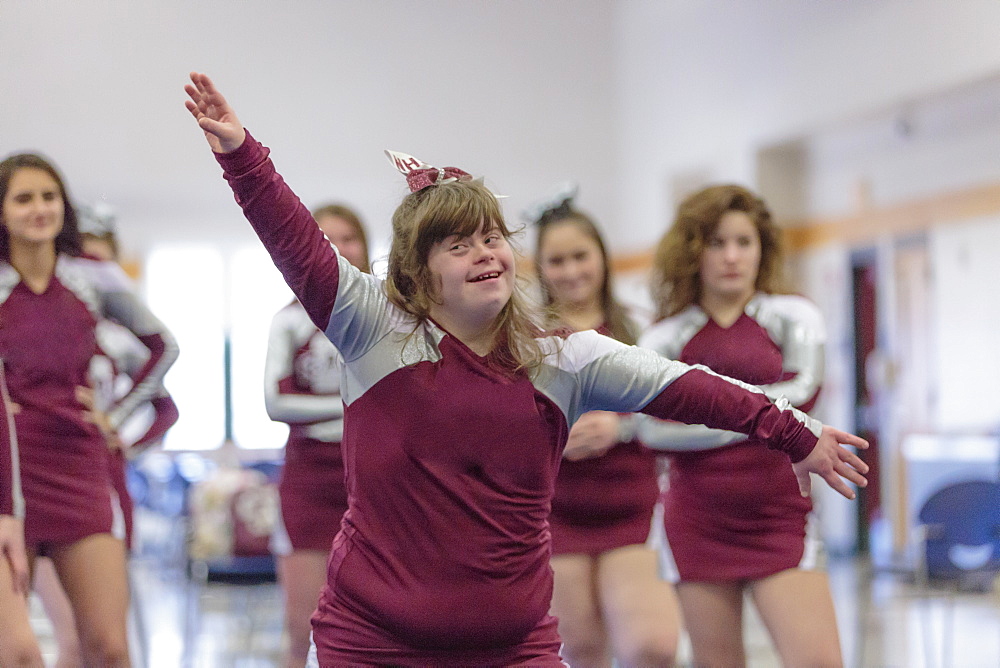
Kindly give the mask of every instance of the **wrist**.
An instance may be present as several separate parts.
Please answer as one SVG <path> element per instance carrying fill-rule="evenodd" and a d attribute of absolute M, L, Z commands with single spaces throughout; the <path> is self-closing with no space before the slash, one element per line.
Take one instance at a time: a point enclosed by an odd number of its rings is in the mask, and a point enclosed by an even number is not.
<path fill-rule="evenodd" d="M 617 434 L 617 439 L 619 443 L 626 443 L 635 439 L 637 430 L 637 416 L 634 414 L 620 414 Z"/>

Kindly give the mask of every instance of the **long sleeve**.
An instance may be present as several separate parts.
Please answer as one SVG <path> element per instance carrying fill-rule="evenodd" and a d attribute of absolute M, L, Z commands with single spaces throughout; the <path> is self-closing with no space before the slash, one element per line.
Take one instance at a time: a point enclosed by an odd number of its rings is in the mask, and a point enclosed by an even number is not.
<path fill-rule="evenodd" d="M 179 411 L 171 396 L 164 389 L 159 396 L 153 398 L 149 403 L 154 412 L 154 418 L 144 433 L 130 446 L 131 450 L 136 452 L 156 443 L 163 439 L 167 432 L 177 421 L 179 417 Z"/>
<path fill-rule="evenodd" d="M 811 453 L 823 425 L 796 409 L 783 398 L 773 403 L 762 393 L 748 391 L 749 387 L 715 374 L 704 368 L 692 367 L 691 371 L 685 374 L 647 405 L 641 412 L 654 417 L 743 433 L 766 442 L 770 448 L 785 451 L 794 463 L 800 461 Z"/>
<path fill-rule="evenodd" d="M 635 419 L 635 435 L 643 444 L 652 449 L 666 451 L 695 451 L 719 448 L 746 439 L 746 434 L 719 429 L 714 429 L 698 424 L 685 424 L 661 420 L 643 415 Z"/>
<path fill-rule="evenodd" d="M 275 170 L 267 149 L 247 133 L 245 142 L 232 153 L 215 154 L 238 203 L 290 288 L 306 309 L 314 323 L 322 330 L 326 329 L 336 301 L 340 277 L 337 257 L 307 209 Z"/>
<path fill-rule="evenodd" d="M 106 317 L 128 329 L 149 351 L 149 357 L 138 371 L 129 374 L 133 382 L 131 389 L 110 408 L 108 414 L 112 427 L 117 428 L 140 406 L 161 394 L 164 376 L 177 358 L 179 350 L 175 339 L 166 327 L 133 292 L 130 282 L 118 266 L 113 263 L 101 263 L 97 284 L 101 299 L 103 312 Z"/>
<path fill-rule="evenodd" d="M 392 330 L 401 314 L 390 306 L 379 281 L 354 267 L 337 253 L 322 233 L 308 211 L 278 173 L 269 157 L 269 151 L 248 133 L 245 142 L 232 153 L 215 154 L 238 203 L 284 278 L 316 326 L 324 332 L 348 362 L 362 355 Z"/>
<path fill-rule="evenodd" d="M 625 345 L 593 332 L 581 332 L 569 336 L 560 354 L 560 365 L 575 375 L 580 386 L 579 401 L 575 409 L 577 415 L 590 410 L 612 410 L 622 412 L 640 412 L 658 418 L 738 432 L 760 439 L 772 448 L 785 451 L 794 463 L 805 458 L 815 445 L 823 425 L 793 407 L 784 399 L 773 402 L 756 387 L 716 374 L 703 366 L 691 366 L 662 357 L 654 351 Z"/>

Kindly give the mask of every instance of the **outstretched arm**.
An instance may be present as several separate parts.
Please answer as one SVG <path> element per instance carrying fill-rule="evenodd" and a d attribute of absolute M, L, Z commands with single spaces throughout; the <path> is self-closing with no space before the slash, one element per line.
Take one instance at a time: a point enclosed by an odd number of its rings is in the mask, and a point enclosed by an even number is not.
<path fill-rule="evenodd" d="M 288 285 L 305 308 L 314 324 L 323 331 L 348 362 L 359 357 L 392 329 L 392 310 L 377 280 L 359 271 L 335 252 L 307 209 L 278 173 L 269 157 L 269 151 L 246 131 L 227 101 L 205 74 L 191 73 L 191 84 L 184 87 L 189 97 L 186 106 L 201 128 L 221 167 L 238 203 Z"/>
<path fill-rule="evenodd" d="M 667 387 L 641 411 L 662 419 L 670 419 L 746 433 L 767 442 L 770 447 L 784 451 L 791 458 L 801 493 L 807 497 L 811 490 L 809 473 L 817 473 L 837 492 L 849 499 L 856 496 L 844 480 L 863 487 L 868 483 L 864 477 L 869 467 L 844 445 L 865 449 L 869 443 L 859 437 L 824 425 L 791 406 L 786 400 L 780 399 L 773 403 L 758 389 L 713 373 L 703 368 L 691 367 Z"/>
<path fill-rule="evenodd" d="M 844 480 L 863 486 L 867 467 L 856 455 L 841 444 L 864 448 L 868 445 L 863 439 L 826 427 L 790 405 L 786 400 L 771 401 L 758 388 L 719 375 L 704 367 L 692 366 L 663 358 L 653 351 L 625 345 L 593 332 L 580 332 L 566 338 L 559 364 L 575 373 L 580 387 L 580 412 L 594 409 L 644 413 L 653 417 L 748 434 L 787 454 L 797 466 L 801 491 L 809 493 L 808 472 L 815 472 L 848 499 L 855 496 Z"/>

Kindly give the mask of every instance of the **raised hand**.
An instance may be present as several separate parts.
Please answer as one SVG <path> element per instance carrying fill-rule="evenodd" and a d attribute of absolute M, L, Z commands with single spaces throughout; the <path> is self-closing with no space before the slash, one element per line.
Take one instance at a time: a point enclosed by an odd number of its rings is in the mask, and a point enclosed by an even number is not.
<path fill-rule="evenodd" d="M 203 131 L 212 150 L 221 153 L 228 153 L 238 148 L 245 141 L 246 133 L 243 126 L 232 108 L 207 75 L 201 73 L 191 72 L 190 77 L 192 83 L 185 85 L 185 91 L 191 99 L 185 101 L 185 105 Z"/>
<path fill-rule="evenodd" d="M 845 479 L 863 488 L 868 484 L 864 474 L 868 472 L 868 466 L 855 454 L 842 445 L 849 445 L 864 449 L 868 448 L 868 442 L 859 437 L 824 425 L 820 438 L 812 452 L 803 460 L 792 465 L 803 497 L 808 496 L 811 490 L 810 473 L 815 473 L 824 479 L 832 488 L 845 497 L 853 500 L 856 496 L 854 492 L 844 481 Z"/>

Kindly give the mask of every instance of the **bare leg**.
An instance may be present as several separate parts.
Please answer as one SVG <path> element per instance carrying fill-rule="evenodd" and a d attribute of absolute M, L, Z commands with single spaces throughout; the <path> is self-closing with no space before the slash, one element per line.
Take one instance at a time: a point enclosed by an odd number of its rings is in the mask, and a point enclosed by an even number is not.
<path fill-rule="evenodd" d="M 606 632 L 600 614 L 600 603 L 597 598 L 596 575 L 596 563 L 587 554 L 554 555 L 550 560 L 554 571 L 554 590 L 550 613 L 559 619 L 559 632 L 564 644 L 562 653 L 564 660 L 575 668 L 609 668 L 611 664 Z"/>
<path fill-rule="evenodd" d="M 30 617 L 26 599 L 16 591 L 10 565 L 4 556 L 0 554 L 0 666 L 10 666 L 18 668 L 43 668 L 44 666 L 40 650 L 30 624 Z"/>
<path fill-rule="evenodd" d="M 125 668 L 130 666 L 127 638 L 127 616 L 129 597 L 125 548 L 123 542 L 109 534 L 95 534 L 70 544 L 53 549 L 52 558 L 61 582 L 73 609 L 85 665 L 112 668 Z"/>
<path fill-rule="evenodd" d="M 843 663 L 835 613 L 827 575 L 821 572 L 790 569 L 761 580 L 754 581 L 750 587 L 751 594 L 764 623 L 785 666 L 831 667 L 841 667 Z"/>
<path fill-rule="evenodd" d="M 600 555 L 598 562 L 598 584 L 604 617 L 618 665 L 623 668 L 673 666 L 680 632 L 680 614 L 673 586 L 659 578 L 656 552 L 642 545 L 636 545 L 613 550 Z"/>
<path fill-rule="evenodd" d="M 59 580 L 51 560 L 47 558 L 37 558 L 35 564 L 34 589 L 41 601 L 47 615 L 53 626 L 58 649 L 58 657 L 54 668 L 79 668 L 83 666 L 72 608 Z"/>
<path fill-rule="evenodd" d="M 743 619 L 743 593 L 741 583 L 683 582 L 677 585 L 677 592 L 690 638 L 696 667 L 727 668 L 744 668 L 746 664 L 742 625 Z"/>
<path fill-rule="evenodd" d="M 316 550 L 295 550 L 290 555 L 278 557 L 278 573 L 285 599 L 285 629 L 289 640 L 288 650 L 284 660 L 286 668 L 300 668 L 305 665 L 310 647 L 311 617 L 316 608 L 321 590 L 326 581 L 327 553 Z"/>

